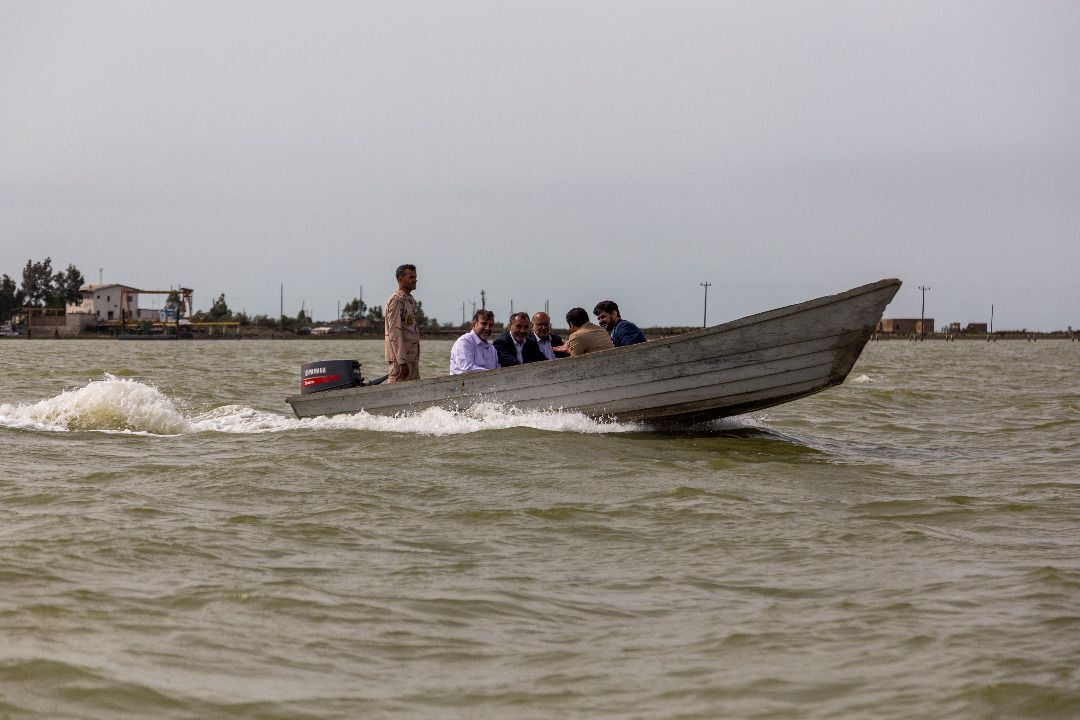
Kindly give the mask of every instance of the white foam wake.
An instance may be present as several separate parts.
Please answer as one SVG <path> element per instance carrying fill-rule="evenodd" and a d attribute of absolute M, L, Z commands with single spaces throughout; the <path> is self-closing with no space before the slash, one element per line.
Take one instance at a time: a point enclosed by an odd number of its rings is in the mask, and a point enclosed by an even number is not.
<path fill-rule="evenodd" d="M 521 427 L 557 432 L 588 433 L 633 432 L 644 428 L 638 424 L 598 421 L 579 413 L 558 411 L 526 411 L 485 402 L 461 412 L 430 408 L 419 413 L 392 417 L 375 416 L 362 412 L 355 415 L 300 419 L 287 415 L 261 411 L 238 405 L 229 405 L 189 416 L 171 399 L 152 386 L 132 379 L 121 378 L 106 374 L 103 380 L 92 381 L 82 387 L 65 391 L 54 397 L 29 404 L 0 404 L 0 427 L 59 432 L 72 431 L 89 431 L 168 435 L 212 432 L 246 434 L 269 433 L 303 430 L 353 430 L 403 433 L 438 436 Z"/>
<path fill-rule="evenodd" d="M 89 382 L 86 386 L 65 391 L 54 397 L 30 404 L 0 404 L 0 425 L 51 431 L 78 431 L 87 430 L 140 432 L 169 435 L 187 432 L 190 426 L 173 402 L 153 387 L 134 380 L 121 378 L 106 374 L 103 380 Z"/>
<path fill-rule="evenodd" d="M 451 411 L 440 408 L 429 408 L 417 414 L 392 417 L 376 416 L 361 412 L 355 415 L 313 418 L 296 421 L 301 427 L 364 430 L 387 432 L 401 432 L 428 435 L 451 435 L 523 427 L 555 432 L 592 433 L 634 432 L 644 429 L 640 424 L 597 420 L 576 412 L 560 411 L 522 410 L 492 403 L 480 403 L 464 411 Z"/>

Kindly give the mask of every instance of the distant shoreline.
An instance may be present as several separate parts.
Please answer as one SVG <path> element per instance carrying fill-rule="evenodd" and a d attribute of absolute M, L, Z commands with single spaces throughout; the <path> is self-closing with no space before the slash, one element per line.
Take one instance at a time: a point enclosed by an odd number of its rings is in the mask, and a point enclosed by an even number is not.
<path fill-rule="evenodd" d="M 1031 332 L 1027 331 L 1001 331 L 993 333 L 959 333 L 955 334 L 941 333 L 929 333 L 924 336 L 919 336 L 915 334 L 876 333 L 871 336 L 871 341 L 897 341 L 920 342 L 926 340 L 976 342 L 995 342 L 1001 340 L 1018 340 L 1031 342 L 1041 340 L 1057 340 L 1080 341 L 1080 331 Z"/>
<path fill-rule="evenodd" d="M 869 341 L 905 341 L 909 342 L 934 341 L 993 342 L 1001 340 L 1035 342 L 1041 340 L 1053 340 L 1080 341 L 1080 331 L 1031 332 L 1010 330 L 986 334 L 960 333 L 956 334 L 930 333 L 922 337 L 913 334 L 873 333 Z M 179 340 L 219 341 L 226 340 L 274 340 L 285 341 L 304 340 L 327 341 L 354 340 L 383 340 L 383 332 L 369 332 L 363 331 L 322 335 L 304 334 L 256 329 L 249 329 L 236 334 L 196 334 Z M 129 335 L 124 337 L 100 333 L 89 333 L 52 335 L 46 328 L 35 329 L 32 340 L 70 340 L 99 341 L 114 340 L 128 342 L 176 341 L 174 337 Z M 648 340 L 656 340 L 700 329 L 695 327 L 642 328 Z M 421 330 L 421 338 L 453 340 L 468 330 L 457 328 Z M 0 340 L 27 340 L 24 332 L 18 335 L 2 335 Z M 563 329 L 552 329 L 557 334 L 566 337 L 570 331 Z"/>

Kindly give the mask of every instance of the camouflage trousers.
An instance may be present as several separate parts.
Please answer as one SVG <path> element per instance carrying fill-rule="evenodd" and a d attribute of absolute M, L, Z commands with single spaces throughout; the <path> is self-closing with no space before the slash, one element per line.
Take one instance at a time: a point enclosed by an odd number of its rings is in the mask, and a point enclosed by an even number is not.
<path fill-rule="evenodd" d="M 419 373 L 419 364 L 415 362 L 404 363 L 407 369 L 407 376 L 403 377 L 399 377 L 398 367 L 398 363 L 389 363 L 389 368 L 388 377 L 386 382 L 391 383 L 418 380 L 420 376 Z"/>

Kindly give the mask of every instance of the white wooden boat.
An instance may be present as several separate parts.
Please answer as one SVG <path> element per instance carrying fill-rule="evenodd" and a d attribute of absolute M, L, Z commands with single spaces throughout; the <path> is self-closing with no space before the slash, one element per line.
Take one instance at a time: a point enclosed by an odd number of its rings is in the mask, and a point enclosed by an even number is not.
<path fill-rule="evenodd" d="M 740 414 L 799 399 L 843 382 L 902 282 L 887 279 L 833 295 L 769 311 L 712 327 L 641 344 L 579 356 L 464 375 L 449 375 L 410 382 L 346 388 L 287 397 L 297 417 L 363 412 L 380 415 L 412 413 L 434 406 L 461 410 L 479 402 L 495 402 L 523 409 L 557 409 L 577 411 L 593 417 L 680 424 Z"/>

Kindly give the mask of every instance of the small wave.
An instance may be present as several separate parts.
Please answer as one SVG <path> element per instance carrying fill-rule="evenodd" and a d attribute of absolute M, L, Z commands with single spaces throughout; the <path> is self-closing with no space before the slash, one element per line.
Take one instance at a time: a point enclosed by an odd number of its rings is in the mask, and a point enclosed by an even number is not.
<path fill-rule="evenodd" d="M 114 431 L 174 435 L 189 431 L 189 424 L 173 402 L 154 387 L 137 381 L 106 374 L 103 380 L 92 381 L 82 387 L 65 391 L 56 396 L 36 403 L 20 405 L 0 404 L 0 425 L 17 428 L 53 431 Z"/>
<path fill-rule="evenodd" d="M 590 433 L 615 433 L 640 431 L 645 428 L 638 424 L 593 419 L 581 413 L 555 410 L 523 410 L 493 403 L 480 403 L 465 410 L 453 411 L 440 408 L 428 408 L 418 413 L 391 417 L 370 415 L 364 412 L 353 415 L 313 418 L 301 420 L 285 420 L 300 427 L 319 429 L 351 429 L 381 432 L 398 432 L 427 435 L 452 435 L 515 428 L 528 428 L 553 432 Z"/>
<path fill-rule="evenodd" d="M 854 384 L 865 384 L 873 382 L 871 376 L 865 374 L 861 374 L 853 378 L 849 381 Z"/>
<path fill-rule="evenodd" d="M 353 430 L 442 436 L 515 428 L 529 428 L 551 432 L 594 433 L 636 432 L 645 429 L 643 425 L 592 419 L 580 413 L 554 410 L 524 410 L 492 403 L 481 403 L 461 412 L 429 407 L 421 412 L 390 417 L 373 415 L 363 412 L 353 415 L 301 419 L 238 405 L 227 405 L 194 415 L 185 415 L 176 402 L 151 385 L 139 381 L 106 374 L 102 380 L 95 380 L 82 387 L 65 391 L 55 397 L 28 404 L 0 404 L 0 427 L 35 431 L 64 432 L 86 431 L 159 435 L 174 435 L 215 432 L 220 433 L 253 434 L 308 430 Z"/>

